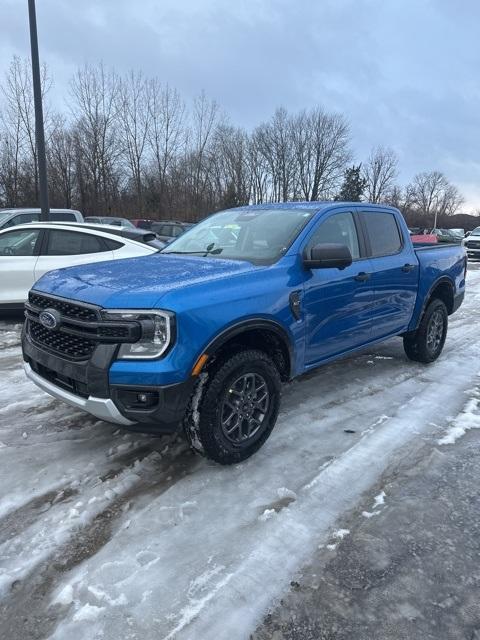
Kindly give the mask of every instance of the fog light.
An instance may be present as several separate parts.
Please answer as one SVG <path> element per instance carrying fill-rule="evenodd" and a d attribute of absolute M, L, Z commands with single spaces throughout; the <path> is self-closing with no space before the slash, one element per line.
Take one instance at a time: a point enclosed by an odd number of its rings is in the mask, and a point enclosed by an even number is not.
<path fill-rule="evenodd" d="M 159 401 L 159 393 L 156 391 L 140 391 L 132 389 L 119 389 L 117 398 L 126 409 L 137 409 L 141 410 L 150 409 L 156 406 Z"/>

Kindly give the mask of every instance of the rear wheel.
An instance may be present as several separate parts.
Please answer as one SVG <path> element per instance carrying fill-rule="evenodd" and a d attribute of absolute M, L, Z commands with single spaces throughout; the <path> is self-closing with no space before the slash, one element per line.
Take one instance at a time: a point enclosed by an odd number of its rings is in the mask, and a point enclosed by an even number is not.
<path fill-rule="evenodd" d="M 262 446 L 269 436 L 276 422 L 279 407 L 281 382 L 279 373 L 274 363 L 264 352 L 256 350 L 244 350 L 225 358 L 221 358 L 205 373 L 201 374 L 191 401 L 185 422 L 185 433 L 193 448 L 209 458 L 222 464 L 232 464 L 247 459 Z"/>
<path fill-rule="evenodd" d="M 426 309 L 416 332 L 404 336 L 404 349 L 409 359 L 416 361 L 426 363 L 432 362 L 438 358 L 443 349 L 447 333 L 448 323 L 448 313 L 445 304 L 440 299 L 434 299 L 429 304 Z"/>

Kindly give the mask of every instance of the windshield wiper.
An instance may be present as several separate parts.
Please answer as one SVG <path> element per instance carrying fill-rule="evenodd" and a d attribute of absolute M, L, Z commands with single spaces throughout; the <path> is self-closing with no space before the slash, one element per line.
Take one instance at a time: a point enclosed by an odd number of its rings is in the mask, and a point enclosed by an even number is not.
<path fill-rule="evenodd" d="M 197 255 L 202 254 L 203 256 L 212 255 L 216 255 L 220 254 L 223 250 L 223 248 L 215 248 L 213 243 L 209 245 L 203 250 L 191 251 L 168 251 L 162 250 L 162 253 L 167 254 L 191 255 Z"/>

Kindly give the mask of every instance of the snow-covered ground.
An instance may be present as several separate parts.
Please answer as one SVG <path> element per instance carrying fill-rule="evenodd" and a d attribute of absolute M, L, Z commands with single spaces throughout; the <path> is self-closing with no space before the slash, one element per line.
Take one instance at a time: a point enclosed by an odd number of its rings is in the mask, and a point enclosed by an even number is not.
<path fill-rule="evenodd" d="M 341 514 L 353 507 L 408 444 L 409 448 L 431 436 L 449 444 L 478 422 L 478 392 L 480 368 L 480 269 L 468 273 L 468 291 L 464 305 L 452 318 L 443 356 L 429 368 L 406 360 L 400 340 L 391 341 L 355 357 L 325 367 L 287 386 L 284 391 L 281 415 L 269 441 L 250 461 L 227 469 L 193 456 L 181 439 L 149 437 L 122 431 L 78 412 L 48 397 L 26 380 L 20 366 L 19 325 L 1 323 L 0 336 L 0 638 L 106 639 L 247 639 L 266 610 L 285 589 L 297 569 L 319 545 L 334 545 L 349 532 L 335 525 Z M 379 495 L 367 517 L 372 517 L 386 496 Z"/>

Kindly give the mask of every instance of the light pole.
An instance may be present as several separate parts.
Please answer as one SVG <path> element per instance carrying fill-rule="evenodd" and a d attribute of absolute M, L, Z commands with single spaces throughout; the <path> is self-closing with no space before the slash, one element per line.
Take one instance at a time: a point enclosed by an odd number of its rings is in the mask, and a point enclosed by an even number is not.
<path fill-rule="evenodd" d="M 38 47 L 35 0 L 28 0 L 30 35 L 33 87 L 35 115 L 35 129 L 39 186 L 39 195 L 41 212 L 40 216 L 40 220 L 47 221 L 49 217 L 49 206 L 45 144 L 41 83 Z"/>

